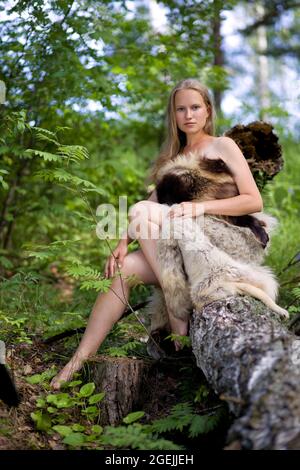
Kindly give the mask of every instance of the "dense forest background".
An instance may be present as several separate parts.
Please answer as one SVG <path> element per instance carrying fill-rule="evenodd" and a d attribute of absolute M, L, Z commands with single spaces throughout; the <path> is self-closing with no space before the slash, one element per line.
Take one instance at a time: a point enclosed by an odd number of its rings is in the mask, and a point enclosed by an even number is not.
<path fill-rule="evenodd" d="M 165 111 L 169 90 L 182 78 L 197 77 L 212 90 L 218 114 L 217 131 L 218 136 L 238 123 L 246 124 L 259 118 L 272 123 L 283 149 L 284 169 L 263 190 L 265 210 L 279 218 L 280 226 L 274 236 L 267 262 L 273 267 L 281 282 L 280 303 L 295 316 L 300 309 L 299 237 L 300 167 L 298 144 L 300 135 L 299 100 L 300 11 L 298 2 L 287 0 L 228 1 L 152 0 L 122 1 L 64 0 L 0 1 L 0 294 L 0 312 L 1 338 L 5 340 L 9 351 L 8 360 L 23 395 L 21 410 L 11 415 L 1 403 L 0 448 L 100 448 L 110 445 L 116 448 L 172 448 L 195 445 L 198 438 L 218 427 L 221 417 L 211 412 L 199 419 L 194 407 L 204 408 L 210 392 L 201 380 L 188 392 L 185 384 L 192 378 L 184 374 L 182 397 L 157 407 L 156 415 L 141 410 L 117 428 L 101 427 L 98 420 L 102 394 L 94 392 L 94 382 L 84 385 L 78 378 L 64 393 L 50 394 L 49 381 L 59 366 L 65 363 L 78 342 L 78 336 L 69 337 L 55 349 L 42 343 L 45 339 L 69 329 L 84 327 L 98 291 L 109 289 L 109 282 L 103 278 L 104 262 L 117 240 L 103 241 L 96 236 L 97 206 L 108 202 L 118 207 L 119 197 L 127 195 L 128 205 L 147 197 L 147 172 L 156 157 L 165 135 Z M 144 355 L 144 332 L 133 314 L 116 326 L 100 352 L 119 357 Z M 130 302 L 134 304 L 148 296 L 150 290 L 141 284 L 133 290 Z"/>

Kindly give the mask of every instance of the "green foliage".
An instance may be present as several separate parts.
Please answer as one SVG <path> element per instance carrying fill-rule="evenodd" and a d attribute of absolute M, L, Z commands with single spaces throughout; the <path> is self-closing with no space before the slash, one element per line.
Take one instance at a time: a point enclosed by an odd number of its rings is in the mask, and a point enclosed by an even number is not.
<path fill-rule="evenodd" d="M 173 341 L 177 341 L 180 343 L 181 347 L 189 347 L 191 346 L 191 342 L 190 337 L 185 335 L 171 334 L 166 337 L 166 339 L 170 339 Z"/>
<path fill-rule="evenodd" d="M 143 411 L 136 411 L 138 412 L 133 412 L 129 414 L 124 418 L 123 417 L 123 422 L 126 424 L 131 424 L 136 421 L 137 421 L 142 418 L 145 414 Z"/>
<path fill-rule="evenodd" d="M 300 279 L 299 266 L 299 250 L 300 250 L 298 234 L 300 230 L 299 216 L 300 198 L 300 188 L 298 175 L 300 171 L 300 165 L 296 143 L 288 139 L 282 141 L 285 164 L 283 169 L 267 187 L 264 194 L 265 206 L 265 210 L 276 216 L 279 222 L 279 226 L 272 237 L 271 247 L 268 255 L 267 262 L 274 268 L 276 273 L 280 276 L 280 282 L 282 287 L 280 292 L 283 303 L 287 306 L 294 304 L 295 306 L 299 305 L 299 300 L 295 294 L 294 287 L 299 287 Z"/>
<path fill-rule="evenodd" d="M 71 382 L 64 384 L 64 388 L 69 390 L 67 391 L 54 394 L 50 393 L 43 397 L 39 397 L 36 402 L 37 409 L 31 413 L 31 417 L 35 424 L 37 430 L 43 432 L 50 434 L 57 433 L 61 436 L 63 443 L 72 448 L 79 448 L 91 445 L 99 445 L 99 436 L 103 433 L 103 428 L 94 422 L 99 418 L 100 412 L 99 404 L 104 399 L 105 393 L 95 393 L 95 383 L 88 383 L 78 388 L 81 384 L 81 380 L 76 380 Z M 41 374 L 37 374 L 27 379 L 28 383 L 44 385 L 48 389 L 47 381 L 54 375 L 55 371 L 51 370 Z M 80 422 L 74 422 L 74 420 L 80 420 Z"/>
<path fill-rule="evenodd" d="M 167 417 L 154 421 L 151 426 L 151 430 L 161 433 L 173 431 L 187 432 L 190 438 L 194 438 L 201 434 L 206 434 L 216 428 L 223 416 L 224 412 L 223 407 L 219 406 L 213 413 L 202 415 L 194 412 L 191 403 L 184 402 L 186 403 L 179 403 L 172 408 L 170 413 Z"/>
<path fill-rule="evenodd" d="M 121 357 L 136 356 L 145 355 L 145 348 L 143 344 L 139 341 L 138 340 L 130 339 L 128 342 L 123 344 L 119 346 L 114 346 L 108 347 L 105 349 L 105 353 L 113 357 Z"/>
<path fill-rule="evenodd" d="M 123 419 L 124 425 L 115 427 L 107 426 L 103 429 L 100 425 L 94 423 L 99 417 L 100 410 L 99 404 L 104 398 L 104 393 L 95 393 L 95 383 L 87 383 L 79 388 L 81 381 L 76 380 L 64 385 L 64 389 L 70 390 L 54 394 L 50 393 L 43 397 L 39 397 L 36 402 L 36 410 L 30 414 L 38 431 L 50 434 L 57 433 L 61 436 L 62 442 L 70 448 L 93 448 L 107 445 L 119 448 L 146 449 L 180 449 L 181 447 L 165 439 L 158 438 L 157 433 L 151 432 L 149 425 L 142 425 L 136 422 L 143 417 L 145 413 L 141 411 L 131 413 Z M 53 376 L 53 371 L 48 371 L 48 376 L 42 374 L 29 377 L 28 382 L 32 384 L 44 384 L 47 388 L 47 380 Z"/>
<path fill-rule="evenodd" d="M 28 331 L 25 326 L 28 320 L 27 318 L 23 317 L 13 318 L 0 311 L 1 338 L 11 341 L 9 342 L 14 341 L 18 343 L 23 343 L 32 344 L 32 340 Z"/>
<path fill-rule="evenodd" d="M 162 438 L 158 438 L 156 433 L 151 433 L 149 426 L 138 423 L 134 423 L 127 426 L 116 426 L 118 427 L 107 426 L 104 431 L 101 441 L 104 445 L 109 445 L 114 447 L 112 448 L 129 449 L 127 448 L 143 450 L 180 450 L 182 447 L 168 440 Z"/>

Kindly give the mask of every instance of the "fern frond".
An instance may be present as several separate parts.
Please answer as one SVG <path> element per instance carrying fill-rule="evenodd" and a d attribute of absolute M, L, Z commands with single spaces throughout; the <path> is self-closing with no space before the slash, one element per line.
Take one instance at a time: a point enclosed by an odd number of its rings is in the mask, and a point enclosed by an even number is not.
<path fill-rule="evenodd" d="M 101 279 L 103 275 L 98 271 L 94 269 L 87 266 L 83 266 L 82 265 L 78 266 L 71 266 L 67 268 L 67 273 L 75 278 L 86 277 L 93 280 L 99 280 Z"/>
<path fill-rule="evenodd" d="M 77 145 L 62 145 L 58 147 L 57 151 L 60 155 L 69 160 L 76 162 L 84 160 L 89 158 L 88 150 L 85 147 Z"/>
<path fill-rule="evenodd" d="M 296 287 L 292 289 L 292 293 L 295 297 L 296 300 L 300 299 L 300 287 Z"/>
<path fill-rule="evenodd" d="M 194 415 L 190 424 L 189 433 L 189 437 L 193 438 L 196 437 L 201 434 L 206 434 L 213 430 L 218 426 L 219 422 L 219 418 L 217 414 L 215 415 Z"/>
<path fill-rule="evenodd" d="M 61 160 L 61 156 L 48 152 L 43 151 L 35 149 L 26 149 L 24 152 L 25 156 L 30 159 L 34 157 L 39 157 L 43 159 L 45 161 L 53 161 L 58 162 Z"/>
<path fill-rule="evenodd" d="M 40 178 L 51 182 L 56 181 L 60 183 L 69 183 L 73 184 L 76 188 L 80 187 L 84 192 L 89 191 L 97 192 L 102 195 L 107 193 L 100 188 L 98 188 L 91 182 L 69 173 L 65 170 L 61 168 L 59 168 L 52 170 L 41 170 L 35 173 L 34 176 L 36 178 Z"/>
<path fill-rule="evenodd" d="M 118 448 L 128 449 L 128 448 L 144 450 L 152 450 L 156 449 L 161 450 L 180 450 L 182 447 L 170 441 L 163 439 L 157 439 L 157 436 L 150 434 L 148 425 L 142 425 L 138 423 L 134 423 L 127 426 L 107 426 L 104 431 L 103 435 L 101 437 L 101 443 Z"/>
<path fill-rule="evenodd" d="M 67 246 L 72 245 L 74 244 L 83 241 L 80 239 L 71 240 L 65 239 L 67 240 L 57 240 L 55 241 L 50 244 L 51 246 L 55 245 L 54 246 L 60 245 L 58 246 Z"/>
<path fill-rule="evenodd" d="M 172 407 L 170 415 L 164 418 L 154 421 L 152 425 L 154 431 L 161 433 L 167 432 L 175 429 L 182 431 L 184 427 L 190 424 L 193 418 L 193 413 L 191 403 L 180 403 Z"/>
<path fill-rule="evenodd" d="M 141 342 L 136 340 L 132 340 L 128 342 L 119 347 L 117 346 L 113 346 L 108 348 L 108 349 L 104 352 L 110 356 L 115 357 L 127 357 L 132 353 L 136 354 L 136 350 L 137 350 L 142 347 L 141 346 Z"/>
<path fill-rule="evenodd" d="M 97 281 L 95 280 L 87 280 L 82 282 L 80 288 L 80 290 L 96 290 L 97 292 L 101 291 L 102 292 L 108 292 L 109 288 L 111 284 L 111 280 L 105 279 Z"/>
<path fill-rule="evenodd" d="M 38 127 L 34 127 L 33 130 L 35 134 L 36 138 L 36 140 L 46 142 L 50 144 L 50 143 L 55 145 L 58 146 L 60 145 L 58 141 L 55 133 L 46 129 Z"/>

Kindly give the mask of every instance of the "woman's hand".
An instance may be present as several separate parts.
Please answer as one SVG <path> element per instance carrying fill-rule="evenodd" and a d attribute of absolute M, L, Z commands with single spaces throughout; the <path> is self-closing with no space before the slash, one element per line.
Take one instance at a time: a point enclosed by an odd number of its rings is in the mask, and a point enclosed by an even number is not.
<path fill-rule="evenodd" d="M 183 202 L 181 203 L 172 205 L 170 210 L 168 213 L 168 217 L 171 219 L 175 217 L 187 218 L 191 218 L 199 216 L 204 214 L 205 210 L 204 205 L 204 203 L 198 202 Z"/>
<path fill-rule="evenodd" d="M 128 252 L 128 245 L 126 240 L 121 240 L 108 258 L 105 265 L 105 278 L 109 278 L 114 276 L 116 269 L 120 269 L 122 267 L 124 259 Z"/>

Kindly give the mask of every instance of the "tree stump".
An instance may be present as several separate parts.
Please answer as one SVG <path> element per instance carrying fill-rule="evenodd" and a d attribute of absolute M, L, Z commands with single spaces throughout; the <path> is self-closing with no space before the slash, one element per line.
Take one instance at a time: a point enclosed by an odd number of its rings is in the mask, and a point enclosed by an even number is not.
<path fill-rule="evenodd" d="M 100 420 L 101 424 L 108 424 L 113 425 L 117 424 L 141 402 L 142 397 L 145 392 L 145 384 L 149 369 L 149 364 L 145 361 L 140 359 L 126 358 L 118 358 L 106 356 L 97 356 L 89 360 L 89 372 L 96 386 L 97 392 L 105 392 L 105 396 L 101 404 L 101 411 Z"/>
<path fill-rule="evenodd" d="M 258 301 L 249 297 L 231 297 L 225 300 L 215 302 L 207 306 L 200 312 L 195 311 L 192 315 L 190 333 L 193 351 L 198 365 L 206 376 L 208 382 L 219 396 L 228 403 L 229 409 L 237 418 L 229 430 L 228 443 L 240 443 L 241 448 L 282 450 L 287 449 L 300 449 L 300 339 L 289 331 L 277 319 L 275 314 Z"/>

